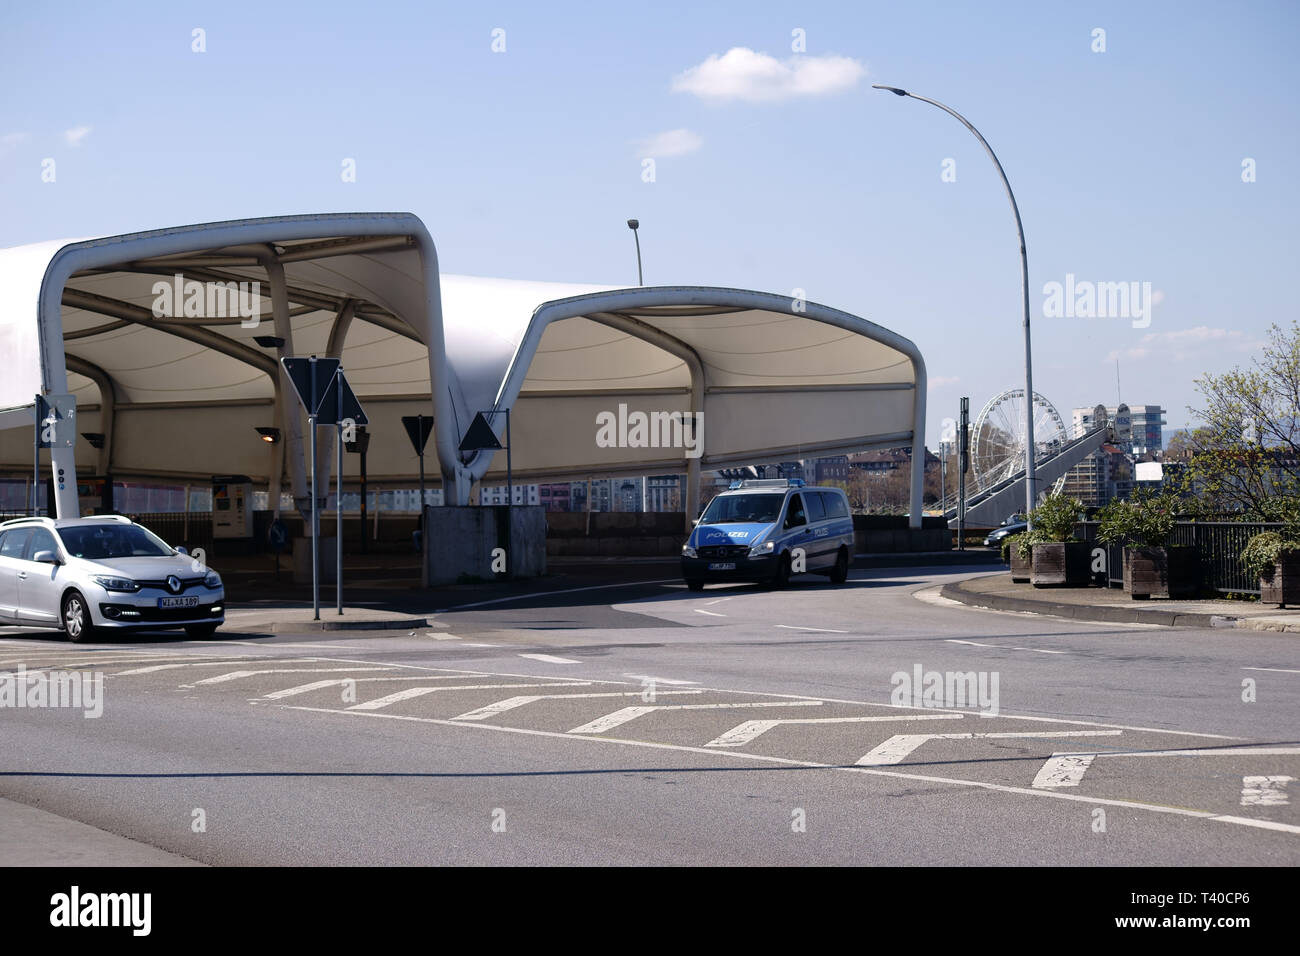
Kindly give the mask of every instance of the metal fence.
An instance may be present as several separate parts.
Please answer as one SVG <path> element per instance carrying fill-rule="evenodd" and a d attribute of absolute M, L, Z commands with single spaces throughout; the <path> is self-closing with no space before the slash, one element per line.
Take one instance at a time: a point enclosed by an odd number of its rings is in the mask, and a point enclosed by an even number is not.
<path fill-rule="evenodd" d="M 1249 577 L 1239 557 L 1250 538 L 1266 530 L 1281 530 L 1282 524 L 1234 522 L 1188 522 L 1177 522 L 1174 530 L 1165 542 L 1164 546 L 1194 546 L 1199 551 L 1201 586 L 1221 593 L 1260 594 L 1258 579 Z M 1123 545 L 1100 545 L 1107 550 L 1107 581 L 1111 587 L 1122 587 Z M 1099 522 L 1080 522 L 1076 527 L 1076 535 L 1086 542 L 1095 542 L 1099 528 Z"/>
<path fill-rule="evenodd" d="M 207 554 L 212 552 L 213 535 L 212 512 L 191 512 L 187 513 L 132 513 L 127 516 L 148 529 L 174 547 L 183 546 L 191 552 L 196 548 L 203 548 Z"/>

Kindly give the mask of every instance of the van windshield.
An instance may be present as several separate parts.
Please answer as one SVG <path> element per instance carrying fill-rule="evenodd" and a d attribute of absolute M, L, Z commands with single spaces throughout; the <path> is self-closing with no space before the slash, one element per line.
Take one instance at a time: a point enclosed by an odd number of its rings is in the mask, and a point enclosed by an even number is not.
<path fill-rule="evenodd" d="M 718 496 L 712 500 L 701 519 L 701 523 L 710 524 L 735 523 L 771 523 L 777 520 L 784 498 L 783 494 L 765 493 Z"/>

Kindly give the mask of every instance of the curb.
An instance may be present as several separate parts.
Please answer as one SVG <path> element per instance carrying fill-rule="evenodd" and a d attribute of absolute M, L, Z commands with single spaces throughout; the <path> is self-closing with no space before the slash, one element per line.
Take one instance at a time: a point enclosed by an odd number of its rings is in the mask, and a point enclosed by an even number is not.
<path fill-rule="evenodd" d="M 1107 623 L 1134 623 L 1187 628 L 1230 628 L 1289 633 L 1300 633 L 1300 621 L 1280 621 L 1267 618 L 1250 618 L 1148 608 L 1080 605 L 970 592 L 964 588 L 965 581 L 942 585 L 940 596 L 969 606 L 1044 614 L 1058 617 Z"/>
<path fill-rule="evenodd" d="M 431 626 L 429 619 L 421 617 L 390 619 L 378 621 L 326 620 L 298 622 L 274 622 L 266 630 L 270 633 L 298 633 L 328 631 L 361 630 L 369 631 L 380 630 L 412 629 Z"/>

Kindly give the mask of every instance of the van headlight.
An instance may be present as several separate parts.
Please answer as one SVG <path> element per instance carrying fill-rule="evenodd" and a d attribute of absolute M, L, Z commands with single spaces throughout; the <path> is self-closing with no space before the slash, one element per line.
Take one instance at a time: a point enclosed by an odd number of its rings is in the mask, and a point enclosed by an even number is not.
<path fill-rule="evenodd" d="M 222 581 L 220 576 L 216 571 L 209 570 L 204 578 L 204 585 L 210 589 L 216 589 L 222 587 Z"/>
<path fill-rule="evenodd" d="M 697 558 L 697 551 L 688 543 L 683 545 L 681 552 L 681 556 L 685 558 Z"/>
<path fill-rule="evenodd" d="M 122 592 L 134 592 L 139 590 L 139 585 L 133 579 L 111 576 L 94 576 L 93 580 L 107 591 Z"/>
<path fill-rule="evenodd" d="M 749 550 L 749 557 L 759 557 L 773 553 L 774 547 L 774 542 L 770 540 L 753 546 Z"/>

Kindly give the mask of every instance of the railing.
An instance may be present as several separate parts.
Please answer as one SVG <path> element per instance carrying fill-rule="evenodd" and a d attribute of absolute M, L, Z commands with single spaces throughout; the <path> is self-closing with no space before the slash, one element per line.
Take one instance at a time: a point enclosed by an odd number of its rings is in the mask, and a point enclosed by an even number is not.
<path fill-rule="evenodd" d="M 213 528 L 211 512 L 192 512 L 188 514 L 182 513 L 132 513 L 127 516 L 148 529 L 174 547 L 183 546 L 191 552 L 196 548 L 203 548 L 206 553 L 211 553 L 213 544 Z"/>
<path fill-rule="evenodd" d="M 1220 522 L 1178 522 L 1164 546 L 1195 546 L 1199 555 L 1202 586 L 1221 593 L 1260 594 L 1258 579 L 1249 577 L 1239 557 L 1250 538 L 1266 530 L 1281 530 L 1282 525 L 1274 523 Z M 1097 545 L 1107 551 L 1107 576 L 1110 587 L 1122 587 L 1123 545 Z M 1076 535 L 1085 541 L 1095 543 L 1100 523 L 1089 521 L 1076 524 Z"/>

